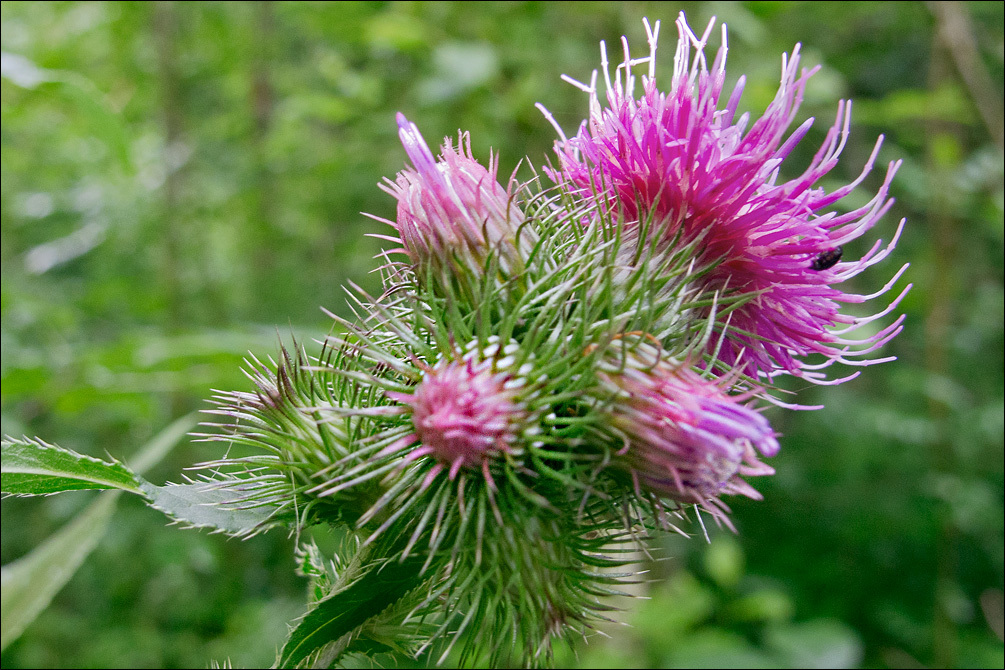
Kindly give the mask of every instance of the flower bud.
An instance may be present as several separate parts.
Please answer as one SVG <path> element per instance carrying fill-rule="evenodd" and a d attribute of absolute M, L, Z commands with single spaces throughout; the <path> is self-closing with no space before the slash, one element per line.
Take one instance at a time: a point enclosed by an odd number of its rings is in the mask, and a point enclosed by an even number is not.
<path fill-rule="evenodd" d="M 760 500 L 760 495 L 740 477 L 773 474 L 773 469 L 759 461 L 757 452 L 765 456 L 774 456 L 780 448 L 774 433 L 764 416 L 740 402 L 741 398 L 730 396 L 714 381 L 705 379 L 688 367 L 660 357 L 658 348 L 642 345 L 628 354 L 624 365 L 610 366 L 598 373 L 605 391 L 613 395 L 613 400 L 602 410 L 609 414 L 610 425 L 623 436 L 626 445 L 618 453 L 616 464 L 631 474 L 638 489 L 681 502 L 701 504 L 714 513 L 719 513 L 719 495 L 740 494 Z"/>
<path fill-rule="evenodd" d="M 515 271 L 530 248 L 526 233 L 522 245 L 518 238 L 525 215 L 513 201 L 513 181 L 509 189 L 504 189 L 497 180 L 498 158 L 493 156 L 487 169 L 472 157 L 468 133 L 460 134 L 456 150 L 449 139 L 444 142 L 439 161 L 435 159 L 416 126 L 399 113 L 397 117 L 400 138 L 413 167 L 400 172 L 394 182 L 389 181 L 381 187 L 398 200 L 397 219 L 393 224 L 412 263 L 420 267 L 432 262 L 435 269 L 470 272 L 479 277 L 483 272 L 489 254 L 497 254 L 501 270 Z"/>
<path fill-rule="evenodd" d="M 421 444 L 408 455 L 410 460 L 429 454 L 448 468 L 452 480 L 462 467 L 486 471 L 489 461 L 498 454 L 512 452 L 526 422 L 527 413 L 518 395 L 524 386 L 523 377 L 508 367 L 512 345 L 500 353 L 498 344 L 493 343 L 479 351 L 475 346 L 460 360 L 443 360 L 428 370 L 411 394 L 392 392 L 387 396 L 411 407 L 415 440 Z"/>

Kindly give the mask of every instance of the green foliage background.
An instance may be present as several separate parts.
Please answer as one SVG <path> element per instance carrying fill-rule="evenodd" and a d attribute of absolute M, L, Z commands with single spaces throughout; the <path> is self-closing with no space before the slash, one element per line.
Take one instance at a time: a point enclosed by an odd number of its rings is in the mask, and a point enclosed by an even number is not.
<path fill-rule="evenodd" d="M 624 626 L 558 655 L 563 664 L 643 666 L 1003 666 L 1003 206 L 1002 145 L 1003 3 L 742 2 L 686 3 L 204 3 L 4 2 L 2 6 L 2 237 L 2 433 L 38 435 L 83 453 L 126 458 L 173 419 L 205 405 L 212 389 L 250 388 L 239 367 L 245 353 L 275 354 L 279 337 L 309 341 L 330 329 L 319 304 L 349 317 L 341 285 L 351 280 L 373 289 L 378 225 L 358 212 L 393 217 L 393 200 L 375 185 L 404 166 L 393 113 L 403 110 L 430 141 L 468 129 L 476 156 L 486 160 L 493 146 L 507 175 L 525 155 L 542 163 L 555 137 L 533 103 L 541 101 L 570 133 L 586 113 L 586 96 L 558 79 L 562 72 L 585 81 L 598 65 L 600 38 L 615 52 L 621 34 L 643 52 L 642 16 L 664 21 L 659 76 L 668 83 L 679 9 L 697 30 L 714 14 L 729 24 L 729 77 L 749 76 L 743 106 L 758 114 L 775 94 L 781 53 L 802 41 L 807 66 L 821 62 L 800 115 L 819 119 L 787 167 L 793 175 L 816 149 L 840 98 L 854 98 L 852 138 L 828 188 L 856 177 L 879 133 L 887 135 L 879 163 L 905 159 L 892 190 L 898 202 L 875 234 L 889 239 L 900 216 L 910 221 L 893 260 L 857 288 L 875 291 L 901 262 L 910 262 L 906 330 L 885 351 L 900 358 L 837 388 L 800 389 L 802 403 L 826 403 L 824 411 L 769 413 L 783 439 L 775 478 L 757 482 L 765 501 L 735 500 L 736 536 L 715 530 L 711 540 L 671 538 L 654 543 L 646 601 L 625 602 Z M 2 657 L 3 667 L 191 667 L 230 657 L 235 665 L 269 665 L 291 619 L 304 609 L 306 582 L 293 574 L 292 540 L 276 533 L 241 542 L 171 527 L 137 500 L 122 500 L 108 533 L 66 588 Z M 41 500 L 6 499 L 2 504 L 2 562 L 21 557 L 85 506 L 94 495 L 74 493 Z M 183 443 L 147 477 L 177 480 L 183 466 L 219 455 L 204 443 Z M 844 206 L 853 207 L 883 179 L 879 169 Z"/>

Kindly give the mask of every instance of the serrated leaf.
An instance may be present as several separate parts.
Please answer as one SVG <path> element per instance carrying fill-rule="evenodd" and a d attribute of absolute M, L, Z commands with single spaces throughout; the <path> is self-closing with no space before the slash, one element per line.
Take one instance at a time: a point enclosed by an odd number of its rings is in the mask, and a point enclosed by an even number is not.
<path fill-rule="evenodd" d="M 158 486 L 142 481 L 141 487 L 151 506 L 178 521 L 192 527 L 203 528 L 213 528 L 232 535 L 245 536 L 254 534 L 280 523 L 275 506 L 258 506 L 243 508 L 233 492 L 221 487 L 219 482 L 204 482 Z"/>
<path fill-rule="evenodd" d="M 0 467 L 0 489 L 4 494 L 23 495 L 43 495 L 72 490 L 97 489 L 119 489 L 140 494 L 139 477 L 119 462 L 107 462 L 38 440 L 5 438 L 2 443 L 2 463 Z"/>
<path fill-rule="evenodd" d="M 294 668 L 311 654 L 326 645 L 354 631 L 417 586 L 424 561 L 422 557 L 411 557 L 402 562 L 389 562 L 377 569 L 369 569 L 358 578 L 317 603 L 315 607 L 303 617 L 291 633 L 281 653 L 278 666 L 282 668 Z"/>
<path fill-rule="evenodd" d="M 25 630 L 73 575 L 105 533 L 119 496 L 120 491 L 110 491 L 101 495 L 71 521 L 23 557 L 4 566 L 0 572 L 2 615 L 0 619 L 0 649 L 4 649 Z M 190 414 L 170 424 L 139 450 L 133 462 L 136 471 L 141 472 L 156 464 L 196 423 L 196 414 Z"/>

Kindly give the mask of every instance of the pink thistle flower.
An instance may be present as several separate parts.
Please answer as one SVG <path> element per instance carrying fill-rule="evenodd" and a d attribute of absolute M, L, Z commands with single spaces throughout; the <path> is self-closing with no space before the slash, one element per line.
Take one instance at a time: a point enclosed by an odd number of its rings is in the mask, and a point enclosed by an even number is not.
<path fill-rule="evenodd" d="M 689 29 L 682 12 L 676 23 L 680 33 L 669 94 L 656 89 L 655 62 L 659 21 L 653 31 L 645 21 L 651 55 L 633 60 L 623 37 L 624 58 L 612 83 L 603 42 L 602 61 L 607 92 L 607 108 L 601 106 L 595 70 L 589 86 L 564 77 L 590 94 L 590 114 L 575 136 L 567 139 L 546 109 L 538 105 L 558 131 L 559 169 L 550 173 L 555 180 L 586 199 L 598 197 L 610 215 L 621 215 L 629 230 L 650 219 L 661 244 L 700 244 L 696 267 L 712 268 L 700 277 L 700 288 L 709 293 L 752 297 L 729 314 L 728 337 L 719 350 L 719 361 L 752 377 L 788 373 L 824 383 L 818 370 L 835 362 L 866 365 L 883 361 L 854 360 L 879 348 L 899 333 L 903 315 L 890 325 L 856 340 L 845 335 L 891 312 L 910 286 L 876 315 L 858 318 L 839 312 L 843 303 L 862 303 L 888 291 L 907 266 L 902 267 L 884 288 L 871 296 L 847 293 L 833 287 L 885 258 L 894 248 L 904 221 L 887 247 L 878 242 L 860 259 L 840 262 L 842 246 L 866 233 L 893 205 L 887 189 L 900 163 L 890 164 L 883 185 L 867 205 L 841 215 L 827 209 L 858 186 L 871 170 L 882 140 L 881 136 L 859 179 L 830 193 L 813 186 L 836 166 L 849 132 L 851 102 L 840 102 L 835 122 L 808 168 L 796 178 L 777 184 L 779 166 L 812 125 L 810 118 L 785 139 L 801 101 L 808 78 L 820 68 L 799 71 L 799 45 L 782 59 L 781 88 L 763 115 L 748 126 L 749 114 L 735 115 L 745 80 L 741 76 L 724 107 L 719 104 L 725 80 L 726 36 L 710 70 L 703 53 L 715 20 L 700 38 Z M 632 66 L 648 62 L 648 74 L 642 76 L 642 96 L 635 98 Z M 825 362 L 813 366 L 800 359 L 820 353 Z"/>
<path fill-rule="evenodd" d="M 387 392 L 388 397 L 410 407 L 414 432 L 398 442 L 399 446 L 421 444 L 409 452 L 406 462 L 430 455 L 439 462 L 426 477 L 427 485 L 440 472 L 449 467 L 449 478 L 454 479 L 462 468 L 481 469 L 491 483 L 488 467 L 491 460 L 502 453 L 511 453 L 528 415 L 517 396 L 523 385 L 523 379 L 504 367 L 507 359 L 495 360 L 498 344 L 491 344 L 483 353 L 484 361 L 471 352 L 460 360 L 445 360 L 425 372 L 423 378 L 412 393 Z"/>
<path fill-rule="evenodd" d="M 513 202 L 515 181 L 511 179 L 509 189 L 504 189 L 497 180 L 498 158 L 493 156 L 487 169 L 472 157 L 468 133 L 460 134 L 457 149 L 448 138 L 442 148 L 440 159 L 436 160 L 416 126 L 399 113 L 397 119 L 401 141 L 414 167 L 400 172 L 394 181 L 387 180 L 380 187 L 398 200 L 396 222 L 377 219 L 394 226 L 400 238 L 384 238 L 400 243 L 412 262 L 418 264 L 432 260 L 447 268 L 453 256 L 461 258 L 470 270 L 479 275 L 490 250 L 499 253 L 502 267 L 508 269 L 521 258 L 516 249 L 518 230 L 524 219 L 523 213 Z"/>
<path fill-rule="evenodd" d="M 607 391 L 614 394 L 614 399 L 606 408 L 611 423 L 625 438 L 625 446 L 618 454 L 618 464 L 631 473 L 637 490 L 643 490 L 684 503 L 700 504 L 718 518 L 724 518 L 725 507 L 718 498 L 723 494 L 739 494 L 758 500 L 762 496 L 741 478 L 773 474 L 775 470 L 758 460 L 758 453 L 768 457 L 776 455 L 780 448 L 774 432 L 765 417 L 741 402 L 752 395 L 729 396 L 723 389 L 722 380 L 714 381 L 706 379 L 688 367 L 660 357 L 659 349 L 643 344 L 628 357 L 625 365 L 600 372 L 600 378 Z"/>

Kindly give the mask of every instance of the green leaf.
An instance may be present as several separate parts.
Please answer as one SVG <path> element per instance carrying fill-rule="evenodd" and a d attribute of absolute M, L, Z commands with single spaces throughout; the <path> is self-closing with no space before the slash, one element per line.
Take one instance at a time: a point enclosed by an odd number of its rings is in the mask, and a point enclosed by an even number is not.
<path fill-rule="evenodd" d="M 398 600 L 418 584 L 424 558 L 412 556 L 401 562 L 392 561 L 374 569 L 369 569 L 356 579 L 317 603 L 316 607 L 307 613 L 292 632 L 283 648 L 278 665 L 282 668 L 292 668 L 322 647 L 351 633 Z"/>
<path fill-rule="evenodd" d="M 202 482 L 178 485 L 157 486 L 148 482 L 119 462 L 106 462 L 36 439 L 20 439 L 5 438 L 2 445 L 2 492 L 14 495 L 42 495 L 72 490 L 117 488 L 144 496 L 150 505 L 176 520 L 194 527 L 210 527 L 230 534 L 245 536 L 253 534 L 279 523 L 278 508 L 273 505 L 251 506 L 219 482 Z M 191 428 L 194 421 L 191 415 L 173 423 L 155 438 L 136 458 L 137 466 L 143 470 L 151 465 Z"/>
<path fill-rule="evenodd" d="M 73 575 L 106 532 L 120 492 L 110 491 L 101 495 L 71 521 L 28 554 L 2 568 L 0 572 L 2 616 L 0 616 L 0 649 L 4 649 L 24 631 Z M 197 415 L 193 413 L 178 419 L 155 436 L 148 444 L 141 448 L 134 461 L 135 469 L 141 472 L 157 463 L 195 424 Z"/>
<path fill-rule="evenodd" d="M 765 638 L 766 646 L 775 651 L 788 667 L 819 668 L 851 668 L 860 667 L 864 654 L 863 643 L 859 634 L 842 621 L 835 619 L 816 619 L 806 622 L 776 627 L 768 630 Z"/>
<path fill-rule="evenodd" d="M 232 535 L 249 536 L 279 524 L 285 517 L 278 514 L 279 508 L 272 506 L 250 506 L 236 497 L 234 492 L 222 487 L 219 482 L 203 482 L 157 486 L 141 480 L 140 485 L 151 506 L 178 521 L 195 528 L 212 528 Z"/>
<path fill-rule="evenodd" d="M 4 566 L 0 572 L 2 616 L 0 616 L 0 649 L 4 649 L 21 634 L 73 575 L 104 534 L 120 492 L 114 491 L 100 496 L 73 520 L 25 556 Z"/>
<path fill-rule="evenodd" d="M 120 489 L 134 493 L 142 493 L 139 484 L 140 479 L 121 463 L 104 461 L 34 439 L 20 439 L 4 438 L 2 445 L 2 464 L 0 468 L 0 489 L 4 494 L 23 495 L 43 495 L 71 490 L 96 489 Z"/>

